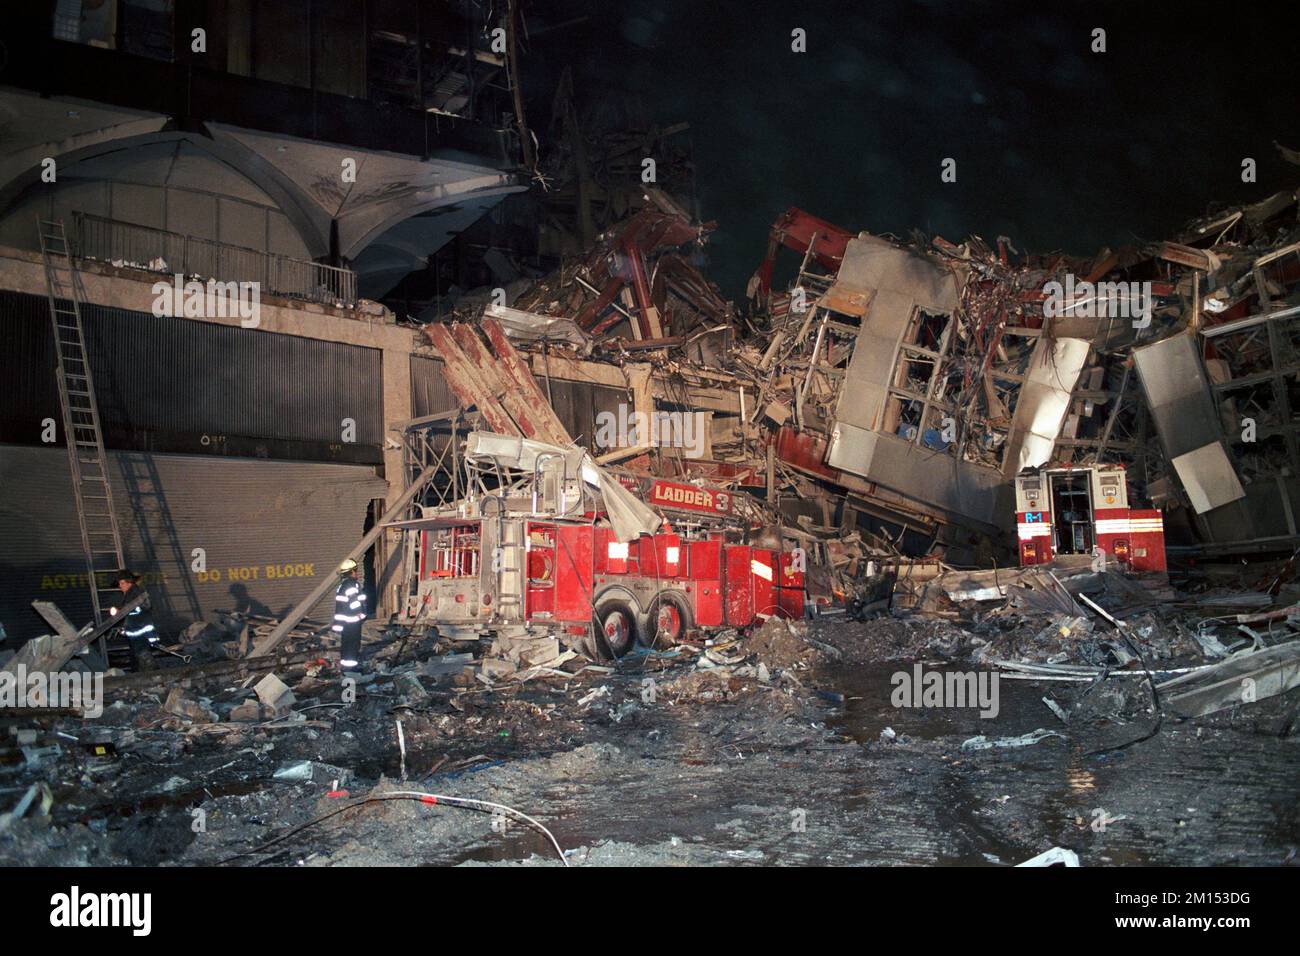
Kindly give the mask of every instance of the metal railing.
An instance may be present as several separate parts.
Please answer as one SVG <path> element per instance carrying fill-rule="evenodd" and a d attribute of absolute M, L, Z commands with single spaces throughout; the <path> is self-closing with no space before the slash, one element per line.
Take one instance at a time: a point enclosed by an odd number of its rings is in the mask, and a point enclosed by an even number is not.
<path fill-rule="evenodd" d="M 357 303 L 357 278 L 352 270 L 284 256 L 74 211 L 76 253 L 81 258 L 109 262 L 120 261 L 129 266 L 173 275 L 177 273 L 225 282 L 258 282 L 262 293 L 325 304 L 351 306 Z"/>

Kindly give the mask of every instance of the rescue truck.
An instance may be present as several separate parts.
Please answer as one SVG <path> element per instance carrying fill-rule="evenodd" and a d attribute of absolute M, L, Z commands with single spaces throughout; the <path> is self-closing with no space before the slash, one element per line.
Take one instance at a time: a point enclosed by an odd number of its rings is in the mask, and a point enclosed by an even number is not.
<path fill-rule="evenodd" d="M 452 508 L 425 509 L 423 516 L 406 522 L 409 572 L 403 624 L 434 626 L 453 637 L 466 638 L 491 632 L 551 633 L 590 656 L 602 659 L 622 657 L 638 644 L 649 647 L 675 644 L 693 630 L 726 627 L 745 628 L 774 616 L 800 618 L 806 613 L 806 552 L 753 525 L 740 505 L 745 496 L 721 489 L 628 474 L 612 476 L 644 506 L 658 528 L 620 541 L 594 483 L 558 451 L 533 456 L 531 477 L 493 489 L 472 490 Z"/>
<path fill-rule="evenodd" d="M 1016 517 L 1020 567 L 1047 563 L 1062 555 L 1104 555 L 1133 571 L 1166 571 L 1163 518 L 1159 510 L 1130 508 L 1126 471 L 1119 465 L 1102 464 L 1043 469 L 1016 478 Z"/>

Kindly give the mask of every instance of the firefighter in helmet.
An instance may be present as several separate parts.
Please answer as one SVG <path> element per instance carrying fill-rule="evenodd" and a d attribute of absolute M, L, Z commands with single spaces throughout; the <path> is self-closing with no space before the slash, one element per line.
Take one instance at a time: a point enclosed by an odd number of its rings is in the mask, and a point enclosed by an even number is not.
<path fill-rule="evenodd" d="M 124 604 L 143 594 L 143 600 L 128 613 L 122 625 L 123 634 L 127 641 L 137 670 L 150 670 L 155 667 L 153 650 L 159 643 L 159 636 L 154 624 L 149 595 L 140 585 L 138 576 L 125 568 L 117 573 L 117 588 L 124 593 Z M 117 608 L 110 608 L 110 614 L 116 614 Z"/>
<path fill-rule="evenodd" d="M 340 581 L 336 591 L 332 631 L 341 636 L 340 667 L 345 670 L 359 668 L 361 653 L 361 634 L 362 622 L 366 616 L 366 596 L 356 560 L 348 559 L 339 565 Z"/>

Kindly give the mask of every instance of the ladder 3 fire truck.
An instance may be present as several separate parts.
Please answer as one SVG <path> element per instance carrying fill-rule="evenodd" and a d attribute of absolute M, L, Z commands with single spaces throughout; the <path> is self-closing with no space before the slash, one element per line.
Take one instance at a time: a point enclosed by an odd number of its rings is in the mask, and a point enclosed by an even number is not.
<path fill-rule="evenodd" d="M 1130 508 L 1126 473 L 1122 466 L 1105 464 L 1044 469 L 1016 478 L 1016 516 L 1020 566 L 1047 563 L 1062 555 L 1104 555 L 1134 571 L 1166 571 L 1163 519 L 1160 510 Z"/>
<path fill-rule="evenodd" d="M 427 625 L 460 639 L 488 633 L 550 633 L 589 656 L 604 659 L 621 657 L 635 647 L 674 643 L 696 628 L 746 627 L 772 616 L 799 617 L 805 615 L 806 552 L 776 531 L 764 531 L 760 506 L 746 495 L 632 474 L 617 475 L 596 465 L 586 452 L 493 433 L 471 432 L 465 440 L 463 493 L 454 501 L 421 509 L 420 516 L 394 524 L 407 532 L 404 607 L 398 621 L 410 626 Z"/>

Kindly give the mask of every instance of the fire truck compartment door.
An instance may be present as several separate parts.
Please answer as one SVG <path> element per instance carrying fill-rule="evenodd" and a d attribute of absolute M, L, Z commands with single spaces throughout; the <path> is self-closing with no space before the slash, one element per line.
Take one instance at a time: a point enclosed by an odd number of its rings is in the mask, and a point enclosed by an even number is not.
<path fill-rule="evenodd" d="M 695 623 L 700 626 L 718 626 L 724 624 L 724 611 L 722 597 L 724 587 L 721 563 L 722 545 L 716 541 L 694 541 L 689 543 L 689 570 L 695 595 Z"/>
<path fill-rule="evenodd" d="M 588 526 L 559 525 L 556 529 L 556 561 L 554 615 L 556 620 L 583 623 L 590 622 L 592 614 L 593 549 L 592 527 Z"/>
<path fill-rule="evenodd" d="M 726 620 L 729 625 L 739 627 L 749 625 L 754 620 L 753 589 L 754 576 L 751 567 L 753 556 L 753 547 L 736 545 L 727 547 L 724 552 L 726 565 L 725 596 Z"/>
<path fill-rule="evenodd" d="M 778 595 L 778 603 L 785 616 L 793 618 L 802 618 L 804 611 L 804 597 L 806 558 L 803 550 L 797 552 L 785 551 L 779 554 L 781 571 Z"/>
<path fill-rule="evenodd" d="M 1092 506 L 1097 512 L 1109 509 L 1125 509 L 1129 507 L 1127 492 L 1126 473 L 1121 469 L 1107 470 L 1094 469 L 1091 478 Z"/>
<path fill-rule="evenodd" d="M 779 614 L 778 579 L 778 553 L 768 549 L 753 548 L 750 567 L 752 577 L 753 603 L 755 615 L 764 618 Z"/>

